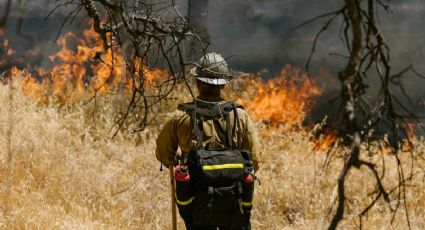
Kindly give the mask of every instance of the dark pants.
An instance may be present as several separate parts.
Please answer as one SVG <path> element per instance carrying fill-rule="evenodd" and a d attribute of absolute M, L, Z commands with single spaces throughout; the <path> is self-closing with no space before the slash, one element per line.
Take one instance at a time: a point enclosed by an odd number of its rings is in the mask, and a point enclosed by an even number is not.
<path fill-rule="evenodd" d="M 187 230 L 217 230 L 217 228 L 220 230 L 251 230 L 250 217 L 250 212 L 245 212 L 244 215 L 243 225 L 241 226 L 231 228 L 226 226 L 203 225 L 196 225 L 193 220 L 192 210 L 188 209 L 190 210 L 179 210 L 180 215 L 183 219 L 185 223 Z"/>

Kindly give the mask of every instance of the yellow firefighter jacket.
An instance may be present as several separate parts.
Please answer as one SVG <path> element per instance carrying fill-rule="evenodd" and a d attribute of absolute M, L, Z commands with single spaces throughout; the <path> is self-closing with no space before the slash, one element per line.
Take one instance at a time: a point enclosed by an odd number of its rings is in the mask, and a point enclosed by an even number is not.
<path fill-rule="evenodd" d="M 180 112 L 169 120 L 164 126 L 156 141 L 156 157 L 165 166 L 170 166 L 175 158 L 178 147 L 180 147 L 182 154 L 187 156 L 193 145 L 192 141 L 196 140 L 196 137 L 192 120 L 188 114 Z M 258 157 L 260 154 L 260 145 L 258 136 L 253 122 L 248 115 L 243 109 L 238 108 L 237 110 L 242 132 L 238 132 L 234 123 L 234 116 L 233 112 L 229 114 L 232 128 L 233 146 L 237 143 L 237 148 L 251 151 L 251 157 L 254 163 L 254 170 L 257 171 L 259 167 L 258 164 Z M 211 119 L 203 122 L 202 121 L 204 146 L 208 143 L 224 143 L 225 137 L 219 130 Z M 204 97 L 200 96 L 196 101 L 197 105 L 201 106 L 206 103 L 222 103 L 226 101 L 220 97 Z M 226 127 L 223 117 L 219 122 L 222 127 Z M 236 142 L 241 139 L 240 143 Z"/>

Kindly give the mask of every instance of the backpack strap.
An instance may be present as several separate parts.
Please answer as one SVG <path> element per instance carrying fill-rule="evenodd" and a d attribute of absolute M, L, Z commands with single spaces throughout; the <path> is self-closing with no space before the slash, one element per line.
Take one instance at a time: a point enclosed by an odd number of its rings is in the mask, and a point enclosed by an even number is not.
<path fill-rule="evenodd" d="M 197 147 L 203 147 L 203 127 L 202 116 L 196 116 L 199 114 L 196 114 L 196 110 L 193 110 L 192 114 L 191 112 L 191 118 L 193 122 L 196 139 L 197 143 Z"/>
<path fill-rule="evenodd" d="M 213 120 L 213 124 L 214 123 L 216 128 L 218 128 L 218 130 L 220 133 L 224 138 L 224 144 L 226 148 L 230 148 L 229 144 L 228 144 L 229 142 L 227 140 L 227 134 L 226 129 L 225 131 L 218 120 Z"/>
<path fill-rule="evenodd" d="M 221 104 L 217 104 L 203 101 L 199 101 L 197 100 L 192 102 L 188 103 L 179 104 L 178 107 L 179 110 L 184 112 L 190 115 L 193 110 L 196 110 L 196 113 L 200 115 L 206 119 L 211 119 L 215 120 L 226 117 L 224 116 L 237 108 L 243 108 L 242 106 L 237 104 L 233 102 L 226 102 Z M 196 106 L 195 104 L 196 101 Z"/>
<path fill-rule="evenodd" d="M 232 144 L 232 130 L 230 122 L 230 116 L 231 115 L 227 114 L 225 120 L 226 118 L 226 144 L 228 148 L 230 148 Z M 233 147 L 235 147 L 234 145 Z"/>
<path fill-rule="evenodd" d="M 237 149 L 237 146 L 240 142 L 240 136 L 242 135 L 238 135 L 238 139 L 236 144 L 235 142 L 235 145 L 233 145 L 232 136 L 232 129 L 230 121 L 230 116 L 229 112 L 224 114 L 226 123 L 226 128 L 225 132 L 217 120 L 213 120 L 219 128 L 222 133 L 225 134 L 225 143 L 227 148 L 232 148 Z M 237 109 L 238 107 L 236 103 L 230 102 L 229 103 L 231 106 L 231 108 L 234 113 L 234 125 L 236 125 L 238 133 L 241 134 L 241 128 L 240 121 L 238 116 Z"/>
<path fill-rule="evenodd" d="M 240 142 L 240 136 L 239 134 L 237 142 L 233 147 L 232 138 L 232 128 L 230 122 L 230 116 L 229 114 L 232 110 L 234 113 L 234 124 L 236 124 L 237 129 L 240 135 L 241 133 L 241 127 L 240 122 L 238 117 L 237 108 L 243 108 L 242 106 L 237 104 L 233 102 L 226 102 L 222 104 L 215 104 L 204 102 L 196 104 L 198 102 L 192 101 L 194 102 L 179 104 L 178 109 L 188 114 L 191 118 L 193 122 L 196 139 L 198 147 L 203 147 L 203 120 L 208 119 L 212 119 L 214 123 L 218 126 L 220 130 L 225 136 L 225 142 L 226 148 L 232 148 L 232 146 L 235 150 Z M 218 121 L 219 118 L 224 118 L 226 122 L 226 131 L 222 128 Z"/>
<path fill-rule="evenodd" d="M 237 134 L 238 133 L 239 133 L 237 143 L 235 144 L 241 144 L 241 139 L 242 131 L 240 122 L 237 110 L 237 108 L 243 108 L 243 107 L 236 104 L 237 103 L 232 103 L 234 114 L 234 120 L 235 118 L 234 125 L 235 123 L 238 130 Z M 236 145 L 235 148 L 237 147 Z"/>

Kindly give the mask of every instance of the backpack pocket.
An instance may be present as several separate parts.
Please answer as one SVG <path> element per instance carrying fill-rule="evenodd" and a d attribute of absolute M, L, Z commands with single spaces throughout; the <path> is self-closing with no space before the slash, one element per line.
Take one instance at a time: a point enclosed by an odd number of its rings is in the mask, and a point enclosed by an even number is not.
<path fill-rule="evenodd" d="M 227 186 L 213 187 L 209 187 L 198 190 L 194 200 L 194 210 L 193 214 L 195 222 L 199 224 L 203 224 L 226 225 L 238 224 L 241 218 L 243 212 L 239 201 L 240 201 L 239 187 L 237 183 Z"/>
<path fill-rule="evenodd" d="M 221 151 L 198 150 L 199 161 L 199 165 L 202 179 L 208 184 L 211 184 L 229 181 L 239 181 L 243 180 L 244 170 L 244 160 L 241 155 L 240 152 L 231 150 Z"/>
<path fill-rule="evenodd" d="M 239 208 L 238 201 L 237 203 L 239 197 L 238 190 L 236 184 L 227 187 L 223 187 L 213 188 L 213 195 L 211 200 L 212 204 L 211 203 L 212 209 L 216 212 L 225 212 L 230 210 L 234 210 Z"/>

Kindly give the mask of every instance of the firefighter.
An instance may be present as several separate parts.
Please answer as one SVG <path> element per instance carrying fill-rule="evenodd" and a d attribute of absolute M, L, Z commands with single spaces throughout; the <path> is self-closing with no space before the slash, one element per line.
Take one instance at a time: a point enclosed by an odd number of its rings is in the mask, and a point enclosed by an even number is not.
<path fill-rule="evenodd" d="M 248 115 L 241 107 L 234 109 L 238 113 L 229 112 L 227 122 L 223 117 L 217 121 L 207 120 L 201 121 L 201 145 L 206 146 L 212 146 L 218 148 L 223 145 L 226 139 L 226 135 L 222 127 L 231 128 L 231 136 L 229 146 L 234 146 L 238 149 L 245 150 L 249 153 L 253 168 L 252 173 L 258 171 L 258 157 L 260 153 L 260 145 L 258 136 L 256 132 L 254 124 Z M 222 91 L 224 87 L 231 79 L 233 75 L 223 57 L 215 52 L 204 54 L 195 67 L 191 69 L 191 75 L 195 77 L 199 95 L 192 104 L 199 108 L 207 108 L 228 103 L 222 96 Z M 177 149 L 180 147 L 182 154 L 182 159 L 188 159 L 188 156 L 197 140 L 200 141 L 195 131 L 193 119 L 188 113 L 179 113 L 173 117 L 165 124 L 156 141 L 156 157 L 165 167 L 172 167 L 175 162 Z M 213 223 L 207 224 L 200 224 L 194 221 L 191 205 L 194 197 L 183 201 L 177 199 L 180 215 L 183 219 L 187 229 L 222 229 L 251 229 L 250 220 L 250 213 L 252 206 L 251 201 L 241 203 L 246 205 L 250 208 L 244 208 L 243 215 L 243 221 L 235 226 L 226 226 Z M 231 127 L 226 127 L 229 123 Z"/>

